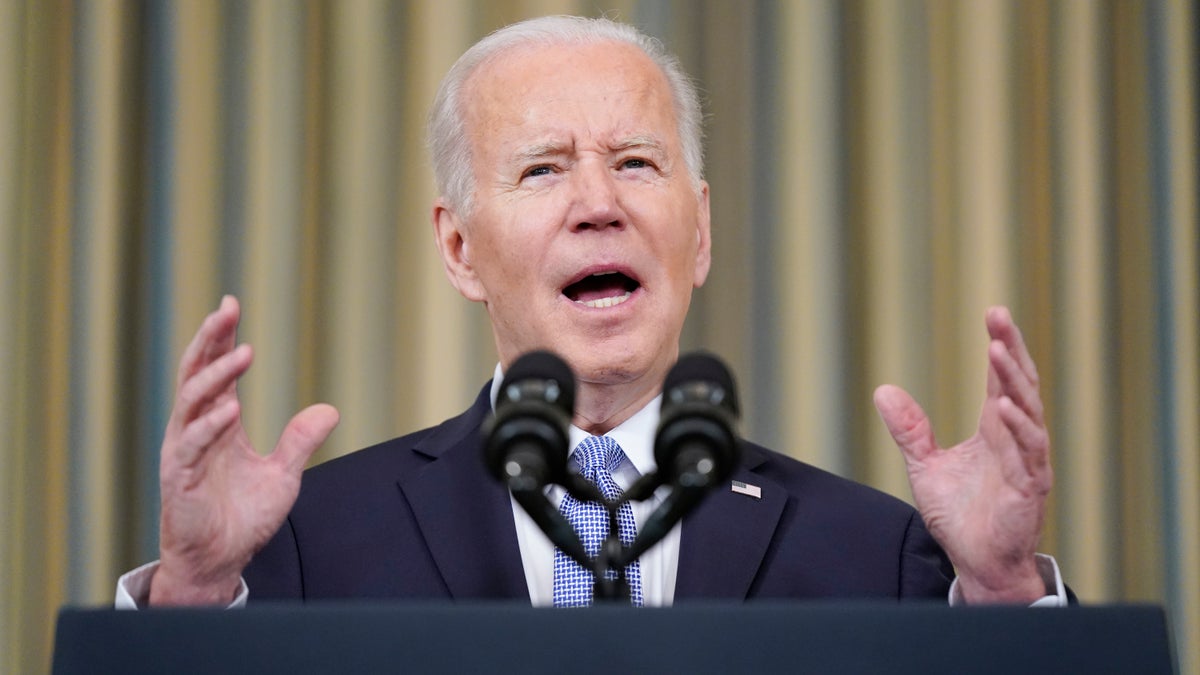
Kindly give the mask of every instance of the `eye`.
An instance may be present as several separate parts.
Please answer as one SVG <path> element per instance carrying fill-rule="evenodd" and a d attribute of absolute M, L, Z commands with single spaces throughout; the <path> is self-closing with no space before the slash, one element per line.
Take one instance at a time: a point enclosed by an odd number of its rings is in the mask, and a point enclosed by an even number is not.
<path fill-rule="evenodd" d="M 526 178 L 550 175 L 552 172 L 552 168 L 548 165 L 538 165 L 526 170 L 522 176 L 522 178 Z"/>
<path fill-rule="evenodd" d="M 627 169 L 641 169 L 650 166 L 646 160 L 639 158 L 630 158 L 623 161 L 620 168 Z"/>

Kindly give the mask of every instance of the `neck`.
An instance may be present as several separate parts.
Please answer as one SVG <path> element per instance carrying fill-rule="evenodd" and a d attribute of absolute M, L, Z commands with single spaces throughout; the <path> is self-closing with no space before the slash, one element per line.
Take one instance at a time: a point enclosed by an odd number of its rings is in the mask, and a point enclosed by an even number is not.
<path fill-rule="evenodd" d="M 573 424 L 592 435 L 602 435 L 623 423 L 643 408 L 660 392 L 665 373 L 654 370 L 632 380 L 618 383 L 577 381 Z"/>

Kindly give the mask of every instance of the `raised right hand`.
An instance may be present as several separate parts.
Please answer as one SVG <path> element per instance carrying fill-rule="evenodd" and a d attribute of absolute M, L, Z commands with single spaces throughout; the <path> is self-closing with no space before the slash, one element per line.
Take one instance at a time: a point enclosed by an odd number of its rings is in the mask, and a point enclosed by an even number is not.
<path fill-rule="evenodd" d="M 308 407 L 289 420 L 272 454 L 261 456 L 252 447 L 242 425 L 236 383 L 253 361 L 250 345 L 236 345 L 236 328 L 241 311 L 235 297 L 224 296 L 218 309 L 207 317 L 187 348 L 180 362 L 175 400 L 163 440 L 160 468 L 161 509 L 160 532 L 160 565 L 151 583 L 151 605 L 227 604 L 235 598 L 241 573 L 251 558 L 274 535 L 295 502 L 304 465 L 336 425 L 340 416 L 333 406 L 319 404 Z"/>

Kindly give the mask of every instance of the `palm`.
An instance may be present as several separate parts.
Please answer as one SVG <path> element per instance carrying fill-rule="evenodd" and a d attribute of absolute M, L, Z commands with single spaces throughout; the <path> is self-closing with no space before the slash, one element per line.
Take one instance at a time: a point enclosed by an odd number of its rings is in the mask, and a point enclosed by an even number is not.
<path fill-rule="evenodd" d="M 1034 553 L 1042 526 L 1046 497 L 1053 481 L 1048 459 L 1048 443 L 1037 386 L 1036 370 L 1006 309 L 989 311 L 988 327 L 993 339 L 989 352 L 988 392 L 975 435 L 960 444 L 943 450 L 935 443 L 928 418 L 908 394 L 895 387 L 883 386 L 876 393 L 876 405 L 905 457 L 915 502 L 931 533 L 942 544 L 965 584 L 978 584 L 1002 597 L 1014 578 L 1025 588 L 1030 588 Z"/>
<path fill-rule="evenodd" d="M 250 446 L 239 420 L 214 442 L 211 455 L 189 464 L 164 462 L 162 475 L 163 483 L 162 546 L 165 551 L 185 550 L 195 560 L 226 560 L 243 567 L 251 554 L 263 545 L 282 521 L 295 498 L 299 485 L 299 477 L 270 459 L 262 457 Z"/>

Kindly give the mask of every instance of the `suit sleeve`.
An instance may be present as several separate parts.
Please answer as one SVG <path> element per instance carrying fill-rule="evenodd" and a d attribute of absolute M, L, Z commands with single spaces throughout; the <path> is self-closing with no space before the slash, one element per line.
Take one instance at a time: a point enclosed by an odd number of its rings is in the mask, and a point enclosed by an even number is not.
<path fill-rule="evenodd" d="M 256 554 L 244 572 L 243 577 L 249 589 L 249 601 L 276 600 L 304 600 L 303 570 L 291 518 L 289 517 L 274 536 L 261 551 Z"/>
<path fill-rule="evenodd" d="M 946 601 L 955 574 L 949 559 L 930 534 L 918 513 L 914 510 L 909 520 L 901 550 L 899 589 L 899 596 L 902 601 L 913 600 L 933 600 Z"/>

